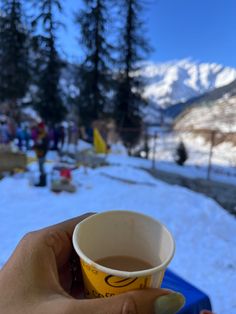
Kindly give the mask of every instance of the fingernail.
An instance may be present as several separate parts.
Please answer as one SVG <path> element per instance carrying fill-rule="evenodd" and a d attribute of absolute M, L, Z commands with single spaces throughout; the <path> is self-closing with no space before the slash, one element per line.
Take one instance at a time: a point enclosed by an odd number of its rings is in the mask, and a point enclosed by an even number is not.
<path fill-rule="evenodd" d="M 155 302 L 154 304 L 155 310 L 155 314 L 174 314 L 178 312 L 183 306 L 185 302 L 185 299 L 183 295 L 179 293 L 172 293 L 170 294 L 158 297 Z"/>

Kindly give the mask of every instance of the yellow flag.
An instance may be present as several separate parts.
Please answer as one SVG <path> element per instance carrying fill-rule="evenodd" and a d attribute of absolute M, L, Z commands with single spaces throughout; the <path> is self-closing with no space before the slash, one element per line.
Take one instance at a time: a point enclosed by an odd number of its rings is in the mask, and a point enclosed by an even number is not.
<path fill-rule="evenodd" d="M 107 147 L 106 143 L 102 137 L 98 129 L 96 128 L 94 128 L 93 136 L 94 146 L 95 152 L 99 154 L 99 153 L 102 154 L 106 154 L 107 152 Z"/>

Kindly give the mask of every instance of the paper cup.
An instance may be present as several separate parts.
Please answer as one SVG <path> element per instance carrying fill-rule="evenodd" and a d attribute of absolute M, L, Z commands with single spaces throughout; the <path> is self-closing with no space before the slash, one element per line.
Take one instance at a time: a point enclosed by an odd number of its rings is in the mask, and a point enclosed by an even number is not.
<path fill-rule="evenodd" d="M 80 258 L 85 290 L 85 297 L 90 298 L 107 297 L 119 294 L 130 290 L 148 288 L 155 288 L 160 287 L 164 274 L 166 268 L 173 257 L 175 249 L 174 239 L 169 231 L 160 222 L 142 214 L 128 211 L 109 211 L 102 213 L 93 215 L 79 223 L 76 227 L 73 234 L 73 245 Z M 152 267 L 148 269 L 137 271 L 123 271 L 105 267 L 95 262 L 109 256 L 127 256 L 140 259 L 149 263 Z"/>

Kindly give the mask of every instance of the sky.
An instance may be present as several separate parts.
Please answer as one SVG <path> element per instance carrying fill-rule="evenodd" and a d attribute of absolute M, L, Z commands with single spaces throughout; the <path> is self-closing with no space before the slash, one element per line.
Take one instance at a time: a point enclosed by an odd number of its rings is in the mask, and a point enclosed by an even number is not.
<path fill-rule="evenodd" d="M 159 62 L 163 62 L 188 58 L 198 62 L 205 62 L 218 63 L 227 66 L 236 67 L 236 0 L 145 0 L 150 3 L 146 7 L 146 11 L 140 13 L 146 22 L 146 34 L 154 51 L 146 58 L 150 61 Z M 74 12 L 78 12 L 81 7 L 82 0 L 65 1 L 65 16 L 63 17 L 68 29 L 60 31 L 60 45 L 65 56 L 72 60 L 81 60 L 82 56 L 81 49 L 76 39 L 79 35 L 78 30 L 74 25 Z"/>

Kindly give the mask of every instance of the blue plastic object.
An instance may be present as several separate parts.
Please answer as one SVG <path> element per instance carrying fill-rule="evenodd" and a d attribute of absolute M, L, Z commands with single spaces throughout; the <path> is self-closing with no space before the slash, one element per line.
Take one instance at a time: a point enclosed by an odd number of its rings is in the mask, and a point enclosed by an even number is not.
<path fill-rule="evenodd" d="M 163 278 L 162 288 L 164 288 L 176 291 L 181 293 L 185 296 L 186 300 L 186 304 L 185 305 L 178 313 L 179 314 L 199 314 L 201 310 L 205 309 L 206 310 L 212 310 L 211 303 L 209 298 L 207 295 L 191 284 L 184 280 L 180 277 L 168 269 L 167 269 L 165 273 L 164 280 Z"/>

